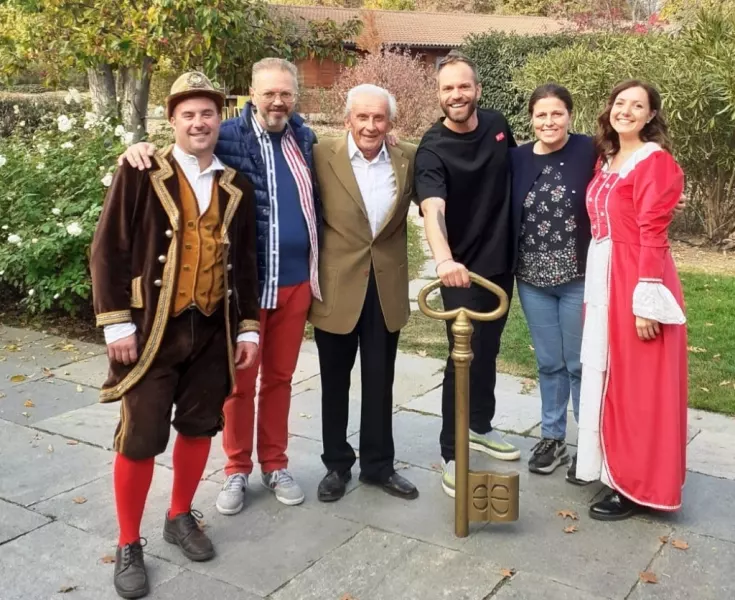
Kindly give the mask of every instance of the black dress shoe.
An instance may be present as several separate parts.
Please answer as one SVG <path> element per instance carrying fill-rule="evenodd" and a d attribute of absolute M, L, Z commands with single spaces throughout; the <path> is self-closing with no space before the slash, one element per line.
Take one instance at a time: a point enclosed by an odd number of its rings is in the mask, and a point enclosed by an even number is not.
<path fill-rule="evenodd" d="M 628 519 L 641 510 L 640 506 L 617 492 L 612 491 L 600 501 L 592 505 L 589 510 L 590 517 L 596 520 L 607 521 L 616 521 Z"/>
<path fill-rule="evenodd" d="M 200 562 L 209 560 L 214 557 L 215 552 L 211 541 L 205 533 L 200 529 L 198 521 L 203 516 L 195 510 L 178 515 L 171 519 L 166 515 L 163 533 L 164 540 L 172 544 L 178 545 L 186 558 L 193 561 Z"/>
<path fill-rule="evenodd" d="M 331 502 L 339 500 L 345 495 L 346 485 L 351 479 L 352 475 L 350 470 L 341 473 L 335 470 L 329 470 L 325 477 L 321 480 L 318 486 L 318 500 L 322 502 Z"/>
<path fill-rule="evenodd" d="M 567 471 L 566 476 L 566 481 L 572 484 L 580 486 L 584 486 L 589 484 L 593 482 L 578 479 L 576 476 L 577 458 L 577 454 L 573 457 L 571 465 Z"/>
<path fill-rule="evenodd" d="M 143 555 L 143 548 L 140 541 L 121 547 L 117 546 L 114 571 L 114 587 L 119 596 L 126 599 L 134 599 L 146 596 L 149 590 L 146 570 Z"/>
<path fill-rule="evenodd" d="M 380 486 L 387 493 L 393 496 L 409 500 L 416 499 L 419 495 L 417 488 L 405 478 L 397 473 L 393 473 L 388 479 L 384 481 L 374 480 L 366 477 L 361 474 L 360 481 L 367 484 Z"/>

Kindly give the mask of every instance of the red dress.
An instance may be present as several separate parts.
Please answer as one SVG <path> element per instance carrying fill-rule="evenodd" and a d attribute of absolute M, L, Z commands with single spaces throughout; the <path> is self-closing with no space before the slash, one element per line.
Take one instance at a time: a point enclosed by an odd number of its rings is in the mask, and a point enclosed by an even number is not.
<path fill-rule="evenodd" d="M 681 505 L 681 494 L 686 472 L 687 408 L 687 348 L 682 289 L 668 244 L 667 230 L 683 190 L 683 173 L 671 155 L 654 143 L 647 143 L 632 155 L 618 173 L 609 173 L 604 165 L 596 174 L 587 190 L 587 205 L 593 236 L 588 257 L 585 296 L 585 320 L 581 357 L 583 365 L 580 405 L 580 424 L 577 477 L 589 481 L 600 479 L 615 490 L 639 504 L 662 510 L 677 510 Z M 660 321 L 661 334 L 652 341 L 640 341 L 635 325 L 635 315 Z"/>

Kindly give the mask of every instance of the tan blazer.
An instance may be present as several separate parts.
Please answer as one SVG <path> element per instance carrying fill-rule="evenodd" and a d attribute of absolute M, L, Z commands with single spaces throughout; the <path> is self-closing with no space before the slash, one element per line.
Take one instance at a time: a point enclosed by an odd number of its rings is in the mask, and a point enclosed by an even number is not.
<path fill-rule="evenodd" d="M 323 210 L 323 234 L 319 257 L 319 270 L 322 301 L 313 300 L 308 320 L 317 328 L 336 334 L 348 334 L 355 328 L 362 310 L 366 294 L 372 260 L 381 305 L 387 328 L 391 332 L 398 331 L 407 323 L 410 312 L 408 293 L 407 212 L 414 195 L 413 177 L 416 146 L 403 142 L 388 149 L 395 175 L 397 194 L 392 208 L 374 240 L 363 199 L 350 163 L 346 134 L 343 138 L 322 140 L 314 146 L 315 165 Z"/>

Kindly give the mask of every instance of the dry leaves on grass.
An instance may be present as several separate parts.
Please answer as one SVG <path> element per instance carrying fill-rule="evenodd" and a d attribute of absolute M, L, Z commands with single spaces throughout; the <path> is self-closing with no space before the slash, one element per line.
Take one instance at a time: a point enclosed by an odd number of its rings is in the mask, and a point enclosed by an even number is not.
<path fill-rule="evenodd" d="M 29 399 L 24 402 L 24 407 L 28 408 L 32 408 L 36 406 L 35 405 L 33 401 Z"/>
<path fill-rule="evenodd" d="M 73 497 L 73 502 L 76 504 L 83 504 L 87 502 L 87 500 L 84 496 Z"/>
<path fill-rule="evenodd" d="M 639 574 L 639 577 L 642 582 L 650 584 L 658 584 L 658 579 L 655 573 L 648 571 L 644 571 Z"/>
<path fill-rule="evenodd" d="M 563 531 L 568 534 L 572 534 L 577 532 L 579 528 L 575 525 L 571 525 L 566 527 Z"/>
<path fill-rule="evenodd" d="M 577 513 L 573 511 L 569 510 L 560 510 L 558 511 L 557 512 L 557 516 L 560 516 L 565 519 L 569 518 L 576 521 L 579 518 Z"/>
<path fill-rule="evenodd" d="M 501 570 L 501 575 L 505 578 L 511 578 L 516 572 L 516 570 L 511 568 L 511 569 L 504 568 L 502 569 Z"/>
<path fill-rule="evenodd" d="M 706 353 L 707 349 L 699 347 L 693 346 L 688 346 L 688 351 L 692 353 Z"/>
<path fill-rule="evenodd" d="M 682 540 L 672 540 L 671 545 L 675 548 L 681 550 L 685 550 L 689 549 L 689 545 L 686 541 Z"/>
<path fill-rule="evenodd" d="M 111 564 L 115 563 L 115 557 L 111 555 L 105 555 L 101 558 L 101 562 L 104 564 Z"/>

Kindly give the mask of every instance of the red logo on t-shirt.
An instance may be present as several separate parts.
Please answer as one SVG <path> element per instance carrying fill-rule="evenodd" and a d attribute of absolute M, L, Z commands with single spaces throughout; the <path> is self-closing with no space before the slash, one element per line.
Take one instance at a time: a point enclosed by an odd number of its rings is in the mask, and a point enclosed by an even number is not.
<path fill-rule="evenodd" d="M 496 141 L 500 142 L 501 141 L 506 138 L 505 137 L 504 134 L 505 133 L 501 132 L 496 135 Z"/>

